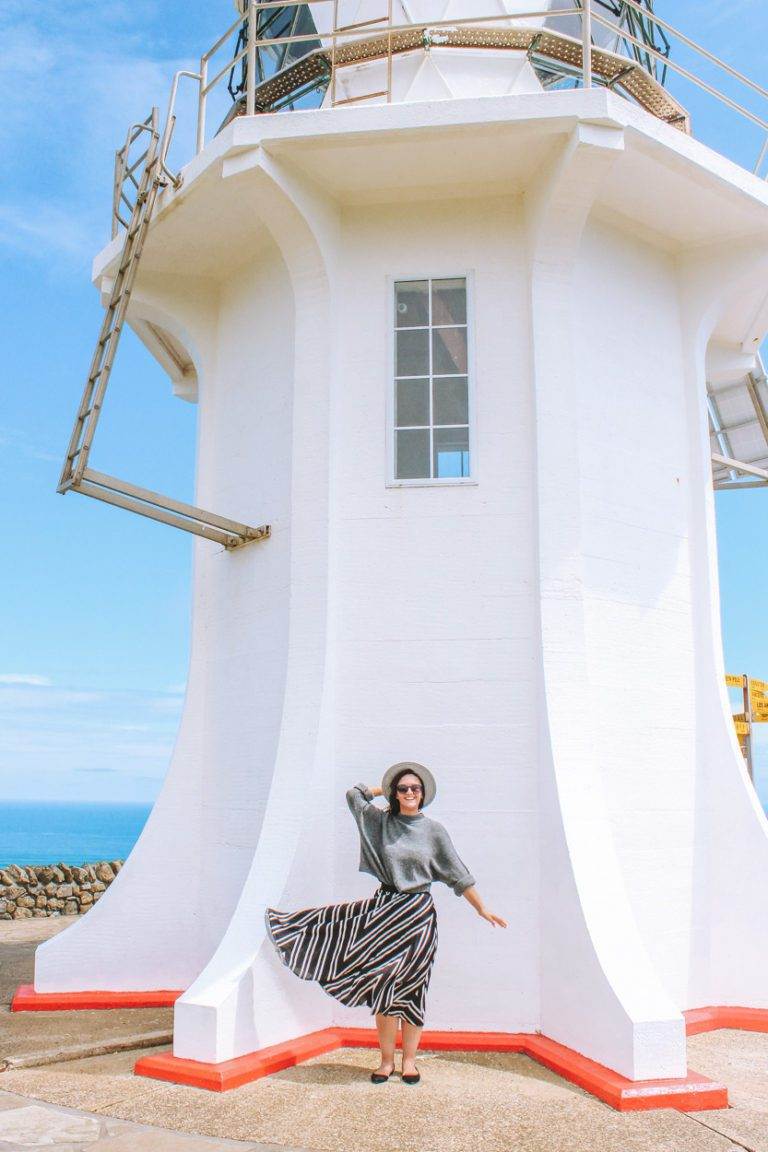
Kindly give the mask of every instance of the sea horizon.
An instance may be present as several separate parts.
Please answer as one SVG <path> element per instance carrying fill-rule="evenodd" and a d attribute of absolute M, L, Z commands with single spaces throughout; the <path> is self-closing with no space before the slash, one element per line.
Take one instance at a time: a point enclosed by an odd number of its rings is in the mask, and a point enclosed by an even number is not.
<path fill-rule="evenodd" d="M 75 866 L 105 860 L 125 860 L 134 846 L 153 807 L 153 801 L 98 801 L 80 802 L 65 800 L 14 800 L 0 802 L 0 869 L 15 863 L 21 867 L 62 863 Z"/>
<path fill-rule="evenodd" d="M 79 866 L 85 863 L 126 859 L 137 841 L 154 805 L 154 801 L 97 801 L 29 800 L 0 801 L 0 869 L 13 864 L 39 866 L 63 863 Z M 756 791 L 762 807 L 768 814 L 768 780 L 761 773 L 756 782 Z"/>

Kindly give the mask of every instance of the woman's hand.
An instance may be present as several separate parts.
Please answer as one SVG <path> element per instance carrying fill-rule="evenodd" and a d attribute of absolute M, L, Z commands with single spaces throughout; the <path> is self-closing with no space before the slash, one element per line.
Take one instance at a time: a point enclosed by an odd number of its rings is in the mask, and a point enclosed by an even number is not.
<path fill-rule="evenodd" d="M 505 920 L 486 909 L 474 883 L 464 890 L 463 895 L 468 901 L 473 906 L 480 916 L 489 921 L 494 927 L 497 925 L 504 927 L 508 927 Z"/>
<path fill-rule="evenodd" d="M 384 794 L 380 786 L 370 786 L 368 790 L 371 792 L 374 797 L 381 796 Z"/>
<path fill-rule="evenodd" d="M 494 926 L 499 925 L 503 927 L 507 927 L 507 923 L 505 920 L 488 910 L 483 908 L 483 909 L 478 910 L 480 916 L 489 921 Z"/>

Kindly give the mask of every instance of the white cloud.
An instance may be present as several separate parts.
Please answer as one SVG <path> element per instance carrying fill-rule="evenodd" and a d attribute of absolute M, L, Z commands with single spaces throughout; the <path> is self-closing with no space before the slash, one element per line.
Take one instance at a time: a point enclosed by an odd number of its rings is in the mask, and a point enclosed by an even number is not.
<path fill-rule="evenodd" d="M 17 453 L 28 458 L 48 462 L 61 461 L 61 453 L 54 454 L 47 445 L 43 445 L 29 439 L 25 433 L 17 429 L 0 426 L 0 451 L 4 451 L 11 453 Z M 0 244 L 2 244 L 2 207 L 0 207 Z"/>
<path fill-rule="evenodd" d="M 41 687 L 52 687 L 52 681 L 47 677 L 34 674 L 15 673 L 0 674 L 0 684 L 7 685 L 21 685 Z"/>
<path fill-rule="evenodd" d="M 43 678 L 5 680 L 0 677 L 0 717 L 4 708 L 20 711 L 30 710 L 41 713 L 47 709 L 53 710 L 78 705 L 94 704 L 104 700 L 105 694 L 97 691 L 75 690 L 55 686 Z"/>
<path fill-rule="evenodd" d="M 707 4 L 700 8 L 697 14 L 697 18 L 703 25 L 712 27 L 727 22 L 738 22 L 738 18 L 744 17 L 749 13 L 758 13 L 762 7 L 764 0 L 707 0 Z M 692 38 L 696 39 L 694 33 Z"/>
<path fill-rule="evenodd" d="M 162 696 L 145 690 L 90 689 L 51 685 L 45 677 L 24 673 L 8 673 L 0 675 L 0 786 L 4 795 L 25 798 L 37 795 L 65 799 L 100 798 L 104 799 L 139 798 L 155 793 L 171 759 L 181 702 L 178 697 Z M 159 712 L 155 705 L 160 698 L 175 706 Z"/>
<path fill-rule="evenodd" d="M 148 705 L 155 713 L 166 714 L 176 716 L 180 714 L 182 701 L 178 695 L 169 695 L 159 695 L 149 700 Z"/>
<path fill-rule="evenodd" d="M 72 0 L 63 12 L 43 3 L 21 4 L 8 0 L 0 8 L 0 37 L 3 43 L 3 67 L 0 73 L 0 144 L 3 148 L 5 193 L 0 208 L 0 248 L 48 261 L 55 258 L 84 263 L 109 238 L 112 170 L 115 151 L 122 143 L 130 123 L 143 118 L 154 103 L 164 109 L 174 72 L 191 61 L 151 50 L 158 43 L 155 13 L 150 6 L 92 3 L 87 0 Z"/>
<path fill-rule="evenodd" d="M 38 257 L 44 252 L 49 254 L 56 252 L 85 259 L 92 253 L 93 243 L 92 231 L 83 220 L 77 219 L 71 211 L 50 200 L 26 198 L 22 204 L 0 204 L 0 245 L 25 256 Z"/>

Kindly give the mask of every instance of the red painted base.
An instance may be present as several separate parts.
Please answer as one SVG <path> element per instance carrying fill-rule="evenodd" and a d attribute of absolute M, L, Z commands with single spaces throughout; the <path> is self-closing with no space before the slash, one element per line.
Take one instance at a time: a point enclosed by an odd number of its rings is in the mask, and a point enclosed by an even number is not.
<path fill-rule="evenodd" d="M 633 1081 L 540 1034 L 423 1031 L 420 1042 L 421 1049 L 436 1051 L 485 1051 L 523 1053 L 622 1112 L 672 1107 L 684 1111 L 727 1108 L 727 1089 L 691 1070 L 685 1078 Z M 135 1065 L 135 1074 L 221 1092 L 229 1090 L 340 1047 L 378 1047 L 378 1036 L 375 1029 L 334 1027 L 293 1039 L 223 1063 L 213 1064 L 174 1057 L 170 1052 L 141 1058 Z M 37 993 L 32 985 L 20 985 L 12 1001 L 12 1011 L 61 1011 L 172 1006 L 181 993 L 180 989 L 135 992 L 111 991 Z M 689 1010 L 684 1013 L 687 1036 L 721 1028 L 768 1032 L 768 1010 L 734 1006 L 718 1006 Z"/>
<path fill-rule="evenodd" d="M 59 1011 L 116 1009 L 172 1006 L 181 994 L 182 990 L 122 991 L 91 991 L 42 993 L 36 992 L 33 985 L 20 985 L 13 998 L 11 1008 L 12 1012 L 33 1011 Z"/>
<path fill-rule="evenodd" d="M 734 1006 L 718 1006 L 690 1010 L 683 1013 L 686 1024 L 686 1034 L 690 1036 L 717 1029 L 731 1029 L 761 1032 L 768 1032 L 768 1009 L 763 1009 Z"/>
<path fill-rule="evenodd" d="M 726 1087 L 691 1071 L 685 1078 L 631 1081 L 613 1071 L 546 1037 L 536 1034 L 423 1031 L 420 1042 L 420 1049 L 436 1051 L 486 1051 L 523 1053 L 621 1111 L 635 1111 L 666 1108 L 688 1111 L 725 1108 L 728 1104 Z M 219 1064 L 204 1063 L 175 1057 L 170 1052 L 141 1058 L 135 1065 L 135 1074 L 221 1092 L 229 1090 L 340 1047 L 378 1047 L 377 1030 L 337 1027 L 319 1031 Z"/>

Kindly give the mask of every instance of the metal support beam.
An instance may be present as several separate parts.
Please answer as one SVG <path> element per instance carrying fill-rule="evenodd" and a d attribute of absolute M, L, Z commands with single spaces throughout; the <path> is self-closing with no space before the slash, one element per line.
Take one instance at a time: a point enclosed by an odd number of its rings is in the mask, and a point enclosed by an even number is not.
<path fill-rule="evenodd" d="M 715 482 L 714 486 L 716 491 L 733 490 L 739 490 L 768 487 L 768 481 L 757 481 L 727 482 Z"/>
<path fill-rule="evenodd" d="M 713 453 L 711 458 L 714 463 L 730 469 L 738 473 L 742 473 L 748 475 L 753 475 L 760 478 L 764 481 L 768 482 L 768 470 L 747 462 L 743 462 L 718 454 Z"/>
<path fill-rule="evenodd" d="M 582 73 L 583 87 L 587 89 L 592 87 L 592 19 L 591 0 L 582 0 Z"/>
<path fill-rule="evenodd" d="M 708 393 L 707 398 L 708 413 L 711 425 L 716 437 L 719 446 L 724 456 L 730 458 L 731 448 L 726 431 L 723 427 L 716 400 L 712 393 Z M 730 476 L 732 481 L 736 481 L 737 477 L 735 470 L 731 470 Z"/>
<path fill-rule="evenodd" d="M 255 86 L 257 27 L 256 6 L 254 0 L 249 0 L 247 12 L 247 50 L 246 57 L 247 61 L 246 76 L 246 115 L 253 116 L 255 112 Z"/>
<path fill-rule="evenodd" d="M 253 541 L 266 539 L 271 534 L 269 525 L 254 527 L 228 519 L 102 473 L 86 469 L 81 480 L 68 486 L 64 491 L 72 490 L 217 542 L 230 551 Z"/>
<path fill-rule="evenodd" d="M 747 376 L 746 381 L 746 387 L 756 415 L 756 417 L 767 444 L 768 442 L 768 418 L 757 387 L 757 381 L 753 373 L 749 372 Z"/>

